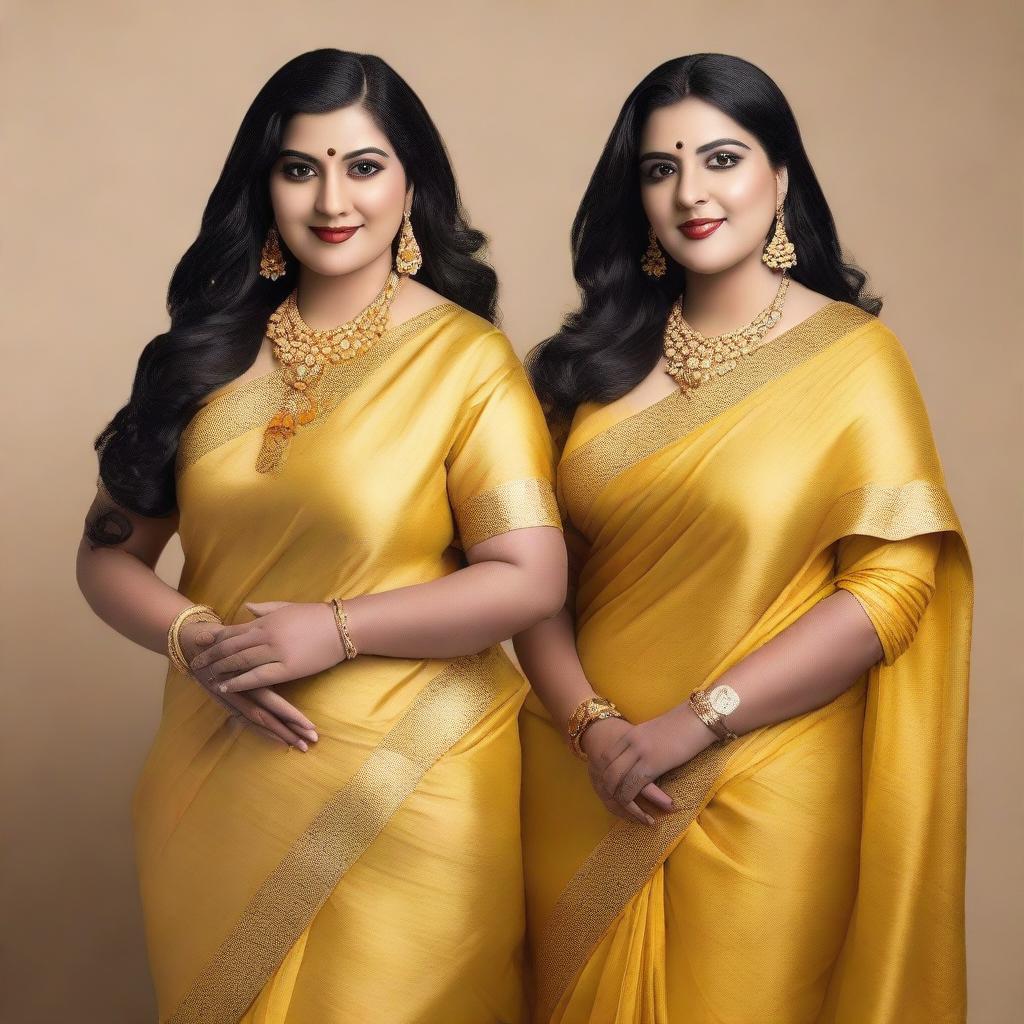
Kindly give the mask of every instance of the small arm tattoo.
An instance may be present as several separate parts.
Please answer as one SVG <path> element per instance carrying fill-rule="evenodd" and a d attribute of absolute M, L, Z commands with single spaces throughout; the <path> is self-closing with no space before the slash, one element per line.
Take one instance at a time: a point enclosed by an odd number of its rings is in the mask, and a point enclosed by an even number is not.
<path fill-rule="evenodd" d="M 93 551 L 98 547 L 112 547 L 123 543 L 128 540 L 134 530 L 131 523 L 125 514 L 115 509 L 101 511 L 94 517 L 86 521 L 85 536 Z"/>

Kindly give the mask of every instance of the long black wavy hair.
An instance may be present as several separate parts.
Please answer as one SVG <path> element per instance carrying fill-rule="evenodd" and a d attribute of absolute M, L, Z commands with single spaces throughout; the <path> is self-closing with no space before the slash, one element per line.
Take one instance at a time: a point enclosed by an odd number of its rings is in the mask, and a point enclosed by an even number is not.
<path fill-rule="evenodd" d="M 693 95 L 714 105 L 754 135 L 762 143 L 773 168 L 788 167 L 789 182 L 784 207 L 786 229 L 800 259 L 790 274 L 793 279 L 833 299 L 847 301 L 875 314 L 881 309 L 881 300 L 864 294 L 866 274 L 843 258 L 832 215 L 806 154 L 793 112 L 780 89 L 765 72 L 743 59 L 723 54 L 701 53 L 670 60 L 651 71 L 627 97 L 593 173 L 570 231 L 574 273 L 582 297 L 579 308 L 567 316 L 560 330 L 534 348 L 526 360 L 534 387 L 550 418 L 564 421 L 582 401 L 610 402 L 629 392 L 652 370 L 660 355 L 662 332 L 671 305 L 684 291 L 684 269 L 667 256 L 668 273 L 656 280 L 640 271 L 640 260 L 648 244 L 649 223 L 642 207 L 639 184 L 639 157 L 642 130 L 651 112 Z"/>
<path fill-rule="evenodd" d="M 125 508 L 146 516 L 169 515 L 176 507 L 174 462 L 182 430 L 210 393 L 242 374 L 257 359 L 269 315 L 293 287 L 294 274 L 272 283 L 258 275 L 261 248 L 273 219 L 268 175 L 279 154 L 288 119 L 296 113 L 323 113 L 360 103 L 391 142 L 415 191 L 410 219 L 425 260 L 417 279 L 449 299 L 491 321 L 496 318 L 497 282 L 495 273 L 479 254 L 487 239 L 467 222 L 443 140 L 422 103 L 406 82 L 380 57 L 321 48 L 301 55 L 286 63 L 263 86 L 246 113 L 204 211 L 199 234 L 174 269 L 166 299 L 171 328 L 149 341 L 140 356 L 130 397 L 95 441 L 102 482 L 112 498 Z"/>

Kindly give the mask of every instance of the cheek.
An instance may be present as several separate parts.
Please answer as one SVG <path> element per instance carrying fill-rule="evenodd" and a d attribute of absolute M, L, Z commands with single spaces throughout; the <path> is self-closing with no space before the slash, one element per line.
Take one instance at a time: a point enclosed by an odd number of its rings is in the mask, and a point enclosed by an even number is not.
<path fill-rule="evenodd" d="M 354 189 L 354 206 L 368 222 L 380 220 L 388 224 L 399 221 L 404 211 L 405 193 L 404 181 L 401 176 L 392 174 L 379 174 L 368 180 L 357 183 L 358 187 Z"/>
<path fill-rule="evenodd" d="M 673 192 L 669 180 L 661 183 L 641 186 L 641 203 L 648 220 L 656 230 L 663 225 L 675 225 L 678 212 L 675 207 Z"/>
<path fill-rule="evenodd" d="M 775 177 L 762 172 L 748 173 L 741 172 L 721 174 L 722 179 L 716 188 L 715 193 L 727 216 L 734 221 L 754 221 L 759 223 L 772 217 L 775 207 Z"/>
<path fill-rule="evenodd" d="M 306 219 L 309 211 L 315 200 L 315 195 L 312 187 L 287 182 L 279 178 L 273 178 L 270 183 L 269 192 L 274 216 L 279 225 L 290 220 L 301 218 Z"/>

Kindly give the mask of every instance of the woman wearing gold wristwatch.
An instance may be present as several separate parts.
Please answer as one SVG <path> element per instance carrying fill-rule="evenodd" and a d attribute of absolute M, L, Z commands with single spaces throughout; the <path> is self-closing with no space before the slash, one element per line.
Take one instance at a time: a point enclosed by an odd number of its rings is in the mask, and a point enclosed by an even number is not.
<path fill-rule="evenodd" d="M 865 276 L 843 260 L 830 213 L 783 95 L 762 71 L 735 57 L 705 53 L 670 61 L 650 73 L 625 101 L 573 225 L 573 251 L 583 304 L 527 364 L 564 445 L 557 473 L 575 595 L 563 613 L 516 638 L 516 649 L 534 688 L 522 715 L 528 931 L 536 977 L 537 1023 L 950 1024 L 964 1020 L 964 770 L 972 580 L 965 540 L 948 496 L 919 391 L 904 350 L 863 291 Z"/>
<path fill-rule="evenodd" d="M 321 49 L 292 60 L 271 78 L 248 110 L 205 212 L 199 237 L 176 268 L 168 296 L 172 327 L 143 351 L 130 400 L 100 437 L 102 490 L 90 512 L 78 562 L 81 588 L 99 615 L 130 639 L 171 656 L 160 727 L 136 792 L 135 821 L 141 891 L 161 1022 L 337 1024 L 353 1021 L 522 1022 L 523 887 L 519 819 L 518 713 L 526 686 L 497 643 L 561 608 L 565 593 L 565 555 L 553 494 L 551 441 L 525 372 L 504 335 L 494 327 L 496 277 L 477 255 L 485 238 L 466 223 L 442 141 L 417 96 L 380 58 Z M 159 581 L 152 567 L 175 529 L 181 536 L 186 565 L 177 590 Z"/>

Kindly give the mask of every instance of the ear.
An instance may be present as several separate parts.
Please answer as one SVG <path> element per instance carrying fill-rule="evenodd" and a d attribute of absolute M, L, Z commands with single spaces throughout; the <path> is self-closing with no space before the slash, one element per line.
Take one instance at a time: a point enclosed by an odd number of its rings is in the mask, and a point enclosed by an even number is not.
<path fill-rule="evenodd" d="M 788 193 L 788 168 L 784 166 L 779 169 L 776 175 L 777 179 L 777 188 L 778 204 L 782 205 Z"/>

